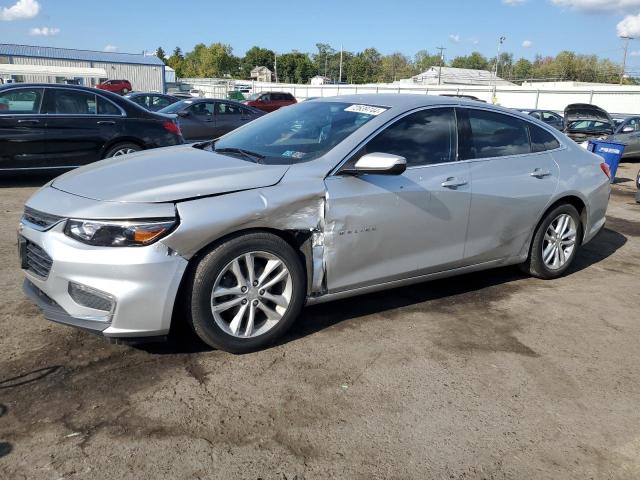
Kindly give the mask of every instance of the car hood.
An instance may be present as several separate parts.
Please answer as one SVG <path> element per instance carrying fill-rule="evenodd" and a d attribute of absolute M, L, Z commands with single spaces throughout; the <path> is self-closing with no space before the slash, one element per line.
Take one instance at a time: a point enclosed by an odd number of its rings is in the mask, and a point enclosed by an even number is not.
<path fill-rule="evenodd" d="M 611 118 L 607 112 L 601 108 L 594 105 L 586 104 L 573 104 L 565 107 L 564 116 L 565 124 L 580 120 L 592 120 L 610 123 L 613 124 Z"/>
<path fill-rule="evenodd" d="M 156 149 L 105 160 L 71 171 L 54 180 L 51 187 L 65 192 L 86 198 L 103 201 L 156 203 L 177 201 L 187 199 L 271 186 L 277 184 L 287 171 L 289 165 L 262 165 L 233 156 L 219 154 L 197 148 L 192 145 L 180 145 L 180 146 Z"/>

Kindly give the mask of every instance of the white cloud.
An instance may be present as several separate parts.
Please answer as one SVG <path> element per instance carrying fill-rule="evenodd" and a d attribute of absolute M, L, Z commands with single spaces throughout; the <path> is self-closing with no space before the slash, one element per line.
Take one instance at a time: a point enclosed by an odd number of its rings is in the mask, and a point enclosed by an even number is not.
<path fill-rule="evenodd" d="M 29 19 L 37 16 L 40 10 L 40 4 L 35 0 L 18 0 L 15 4 L 9 7 L 4 7 L 0 8 L 0 20 L 5 21 L 10 21 L 24 19 Z"/>
<path fill-rule="evenodd" d="M 529 40 L 524 40 L 522 44 L 522 47 L 526 48 L 530 48 L 533 44 L 533 42 Z"/>
<path fill-rule="evenodd" d="M 516 6 L 524 4 L 526 0 L 502 0 L 502 3 L 509 6 Z"/>
<path fill-rule="evenodd" d="M 636 38 L 640 36 L 640 14 L 636 15 L 628 15 L 621 21 L 617 25 L 617 33 L 619 37 L 631 37 Z"/>
<path fill-rule="evenodd" d="M 640 7 L 640 0 L 551 0 L 552 3 L 560 7 L 565 7 L 570 9 L 593 13 L 596 12 L 605 13 L 636 10 Z"/>
<path fill-rule="evenodd" d="M 460 41 L 460 36 L 457 34 L 450 34 L 449 37 L 450 41 L 454 43 L 459 43 Z"/>
<path fill-rule="evenodd" d="M 108 44 L 102 49 L 106 52 L 114 52 L 118 50 L 118 47 L 114 45 Z"/>
<path fill-rule="evenodd" d="M 30 35 L 35 36 L 52 36 L 57 35 L 60 31 L 60 29 L 55 27 L 35 27 L 30 29 Z"/>

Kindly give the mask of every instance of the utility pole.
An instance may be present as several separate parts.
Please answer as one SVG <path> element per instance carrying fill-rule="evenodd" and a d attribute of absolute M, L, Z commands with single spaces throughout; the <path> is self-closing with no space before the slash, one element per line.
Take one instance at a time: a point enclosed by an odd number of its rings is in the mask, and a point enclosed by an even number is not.
<path fill-rule="evenodd" d="M 275 79 L 275 83 L 278 83 L 278 79 L 277 64 L 277 53 L 274 53 L 274 63 Z"/>
<path fill-rule="evenodd" d="M 494 70 L 494 79 L 497 84 L 497 75 L 498 71 L 499 59 L 501 48 L 502 45 L 506 39 L 506 37 L 502 35 L 499 39 L 497 48 L 497 52 Z"/>
<path fill-rule="evenodd" d="M 436 47 L 439 52 L 440 60 L 439 64 L 438 79 L 438 85 L 441 85 L 441 79 L 442 69 L 444 58 L 444 51 L 447 48 L 443 47 Z"/>
<path fill-rule="evenodd" d="M 341 43 L 340 57 L 339 74 L 338 83 L 341 83 L 342 75 L 343 56 L 343 46 Z"/>
<path fill-rule="evenodd" d="M 624 53 L 623 57 L 622 70 L 620 76 L 620 80 L 619 84 L 622 85 L 626 68 L 627 56 L 628 52 L 629 40 L 633 40 L 633 38 L 628 36 L 619 37 L 625 41 L 624 48 Z"/>

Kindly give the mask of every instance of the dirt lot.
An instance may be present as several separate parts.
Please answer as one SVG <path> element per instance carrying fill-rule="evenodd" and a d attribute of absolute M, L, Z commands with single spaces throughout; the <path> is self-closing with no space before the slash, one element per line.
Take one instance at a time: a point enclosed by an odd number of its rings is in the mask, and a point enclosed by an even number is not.
<path fill-rule="evenodd" d="M 15 229 L 25 200 L 44 179 L 12 181 L 0 184 L 0 200 L 5 228 L 0 231 L 0 479 L 290 479 L 340 478 L 535 479 L 640 478 L 640 206 L 634 202 L 636 164 L 623 164 L 611 201 L 607 228 L 582 251 L 569 277 L 550 282 L 531 279 L 510 268 L 429 283 L 306 309 L 296 328 L 280 345 L 255 354 L 234 357 L 185 340 L 136 348 L 108 344 L 99 338 L 46 321 L 23 297 L 16 257 Z"/>

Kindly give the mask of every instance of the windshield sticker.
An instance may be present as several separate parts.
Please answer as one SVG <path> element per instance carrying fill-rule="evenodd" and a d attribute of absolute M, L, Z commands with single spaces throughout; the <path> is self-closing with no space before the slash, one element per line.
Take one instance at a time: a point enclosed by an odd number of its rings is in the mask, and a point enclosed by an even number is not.
<path fill-rule="evenodd" d="M 303 158 L 305 156 L 305 152 L 292 151 L 288 150 L 284 152 L 283 151 L 282 156 L 285 157 L 299 159 Z"/>
<path fill-rule="evenodd" d="M 369 115 L 376 116 L 380 114 L 386 112 L 387 108 L 378 107 L 366 105 L 352 105 L 348 107 L 343 111 L 367 114 Z"/>

